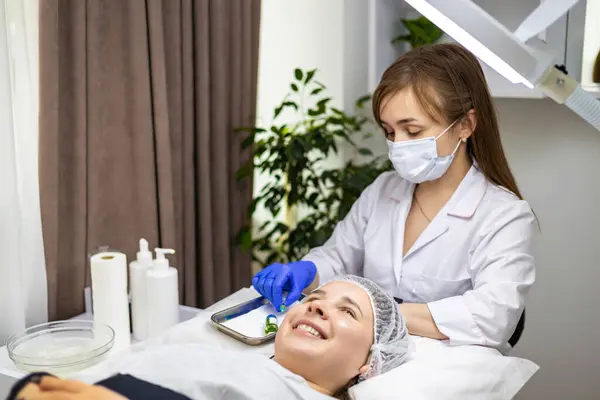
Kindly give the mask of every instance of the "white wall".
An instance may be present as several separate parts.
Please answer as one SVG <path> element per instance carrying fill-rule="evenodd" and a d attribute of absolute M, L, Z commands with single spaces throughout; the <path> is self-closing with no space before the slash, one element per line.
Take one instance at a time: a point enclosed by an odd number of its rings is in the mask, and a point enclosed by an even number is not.
<path fill-rule="evenodd" d="M 333 98 L 331 105 L 351 112 L 356 99 L 368 93 L 367 80 L 367 67 L 365 55 L 367 51 L 367 35 L 366 35 L 368 3 L 362 0 L 263 0 L 261 11 L 260 55 L 259 66 L 257 112 L 257 125 L 269 127 L 272 123 L 273 111 L 289 91 L 289 86 L 293 79 L 294 68 L 318 69 L 316 78 L 327 87 L 326 95 Z M 257 195 L 271 177 L 255 173 L 254 186 L 254 194 Z M 258 209 L 255 215 L 255 227 L 270 217 L 264 210 Z M 339 165 L 346 156 L 342 147 L 339 157 L 334 157 L 329 160 L 330 165 Z M 279 119 L 279 124 L 293 121 L 294 115 L 290 113 L 282 113 L 283 119 Z"/>
<path fill-rule="evenodd" d="M 541 368 L 519 395 L 519 400 L 584 399 L 598 399 L 600 395 L 600 295 L 598 289 L 600 278 L 600 267 L 598 254 L 600 233 L 600 186 L 597 181 L 600 170 L 600 133 L 589 126 L 565 107 L 556 104 L 549 100 L 514 100 L 504 99 L 497 102 L 503 139 L 509 160 L 525 197 L 529 201 L 541 221 L 541 232 L 536 244 L 537 280 L 527 308 L 527 319 L 524 336 L 513 354 L 534 360 Z"/>
<path fill-rule="evenodd" d="M 289 84 L 293 78 L 294 68 L 308 69 L 319 68 L 318 76 L 328 87 L 330 93 L 339 103 L 343 93 L 343 84 L 341 71 L 343 60 L 343 15 L 342 0 L 323 1 L 319 0 L 305 0 L 297 1 L 263 0 L 261 10 L 260 56 L 259 65 L 257 118 L 259 123 L 270 124 L 274 107 L 280 103 L 289 90 Z"/>
<path fill-rule="evenodd" d="M 327 95 L 333 97 L 332 104 L 336 107 L 351 111 L 356 99 L 368 93 L 366 56 L 367 52 L 367 22 L 368 3 L 363 0 L 262 0 L 257 113 L 257 123 L 267 125 L 271 124 L 274 109 L 289 91 L 294 69 L 298 67 L 306 70 L 318 68 L 317 78 L 327 86 Z"/>

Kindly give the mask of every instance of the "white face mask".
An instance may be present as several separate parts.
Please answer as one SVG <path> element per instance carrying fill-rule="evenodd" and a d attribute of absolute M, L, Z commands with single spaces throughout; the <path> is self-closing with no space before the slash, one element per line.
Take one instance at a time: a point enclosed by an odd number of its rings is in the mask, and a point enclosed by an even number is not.
<path fill-rule="evenodd" d="M 438 157 L 437 150 L 436 141 L 450 129 L 457 121 L 455 121 L 438 136 L 412 140 L 408 140 L 401 142 L 393 142 L 387 139 L 389 151 L 389 158 L 398 174 L 403 178 L 415 184 L 438 179 L 447 171 L 453 160 L 456 152 L 462 142 L 466 142 L 466 138 L 459 141 L 451 155 Z"/>

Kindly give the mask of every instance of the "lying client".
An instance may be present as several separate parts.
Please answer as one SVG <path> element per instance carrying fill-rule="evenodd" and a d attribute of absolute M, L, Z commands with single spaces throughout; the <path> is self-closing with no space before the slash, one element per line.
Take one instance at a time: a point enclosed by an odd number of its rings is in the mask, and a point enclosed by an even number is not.
<path fill-rule="evenodd" d="M 144 399 L 242 399 L 253 400 L 276 399 L 319 399 L 344 398 L 352 385 L 390 370 L 402 364 L 407 357 L 408 339 L 405 323 L 393 298 L 371 281 L 356 276 L 346 276 L 325 284 L 312 292 L 301 303 L 290 308 L 275 337 L 275 354 L 272 361 L 263 355 L 236 352 L 198 344 L 163 345 L 119 356 L 110 367 L 111 377 L 81 375 L 76 378 L 93 384 L 33 374 L 16 384 L 10 397 L 24 400 L 77 399 L 101 400 Z"/>

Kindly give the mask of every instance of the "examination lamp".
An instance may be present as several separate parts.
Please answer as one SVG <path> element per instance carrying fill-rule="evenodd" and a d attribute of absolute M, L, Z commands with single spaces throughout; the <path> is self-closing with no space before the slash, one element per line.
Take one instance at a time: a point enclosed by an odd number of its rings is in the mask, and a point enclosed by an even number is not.
<path fill-rule="evenodd" d="M 560 104 L 564 104 L 597 129 L 600 130 L 600 101 L 585 91 L 576 80 L 568 75 L 565 70 L 553 65 L 553 57 L 527 45 L 525 42 L 542 31 L 568 11 L 579 0 L 546 0 L 532 13 L 531 13 L 514 33 L 510 31 L 471 0 L 404 0 L 455 40 L 473 53 L 483 62 L 514 84 L 522 84 L 532 89 L 536 88 Z"/>

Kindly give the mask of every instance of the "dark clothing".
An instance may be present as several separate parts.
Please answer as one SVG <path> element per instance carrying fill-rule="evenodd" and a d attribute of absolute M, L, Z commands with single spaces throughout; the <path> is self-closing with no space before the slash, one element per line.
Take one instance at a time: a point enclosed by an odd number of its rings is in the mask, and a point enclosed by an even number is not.
<path fill-rule="evenodd" d="M 130 375 L 118 374 L 98 382 L 94 385 L 102 386 L 126 397 L 130 400 L 191 400 L 190 398 L 173 391 L 151 383 L 141 380 Z M 46 373 L 33 373 L 23 378 L 17 382 L 13 386 L 6 400 L 18 400 L 17 395 L 28 383 L 39 383 L 42 377 L 50 375 Z"/>

